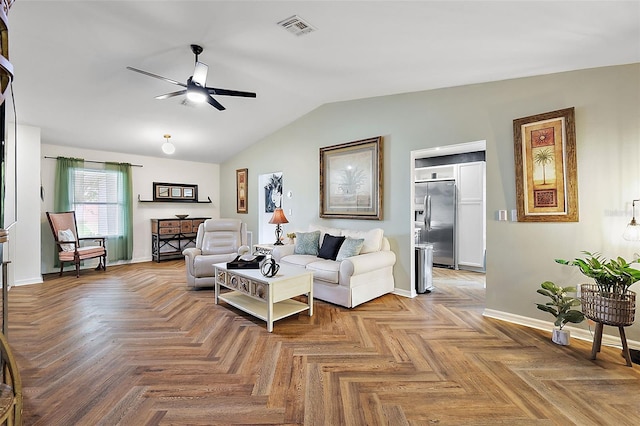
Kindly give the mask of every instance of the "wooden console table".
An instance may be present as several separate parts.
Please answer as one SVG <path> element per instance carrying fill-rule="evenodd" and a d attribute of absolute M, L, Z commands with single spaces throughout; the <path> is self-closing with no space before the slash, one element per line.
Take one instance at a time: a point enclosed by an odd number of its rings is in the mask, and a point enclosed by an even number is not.
<path fill-rule="evenodd" d="M 152 237 L 152 259 L 157 262 L 164 260 L 182 258 L 182 251 L 186 248 L 191 247 L 195 247 L 195 242 L 199 225 L 209 218 L 194 218 L 176 219 L 151 219 Z"/>

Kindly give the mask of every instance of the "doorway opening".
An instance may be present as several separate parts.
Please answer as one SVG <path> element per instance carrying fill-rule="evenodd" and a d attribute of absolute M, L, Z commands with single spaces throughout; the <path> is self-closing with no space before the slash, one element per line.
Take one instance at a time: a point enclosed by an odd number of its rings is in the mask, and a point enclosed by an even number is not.
<path fill-rule="evenodd" d="M 428 281 L 432 276 L 432 265 L 436 267 L 444 267 L 454 270 L 459 269 L 484 273 L 486 264 L 486 140 L 411 151 L 410 168 L 410 215 L 410 252 L 415 254 L 411 259 L 411 296 L 429 289 Z M 438 189 L 446 186 L 454 186 L 453 196 Z"/>

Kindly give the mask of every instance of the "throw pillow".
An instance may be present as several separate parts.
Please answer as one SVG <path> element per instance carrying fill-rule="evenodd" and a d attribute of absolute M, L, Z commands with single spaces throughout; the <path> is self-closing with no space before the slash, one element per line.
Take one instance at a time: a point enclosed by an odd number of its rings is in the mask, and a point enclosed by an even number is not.
<path fill-rule="evenodd" d="M 64 230 L 59 230 L 58 233 L 58 241 L 61 242 L 67 241 L 71 241 L 75 242 L 76 240 L 75 236 L 72 230 L 71 229 L 68 229 Z M 75 249 L 75 244 L 61 244 L 61 247 L 63 251 L 74 251 Z"/>
<path fill-rule="evenodd" d="M 382 247 L 383 237 L 383 230 L 380 228 L 375 228 L 367 231 L 345 230 L 343 231 L 343 235 L 356 239 L 364 239 L 363 247 L 361 253 L 367 253 L 380 251 Z"/>
<path fill-rule="evenodd" d="M 347 237 L 343 242 L 337 254 L 336 259 L 337 261 L 341 261 L 349 257 L 355 256 L 359 255 L 363 247 L 364 243 L 364 238 L 353 238 Z"/>
<path fill-rule="evenodd" d="M 334 236 L 329 234 L 325 234 L 322 244 L 318 253 L 318 257 L 331 260 L 335 260 L 339 250 L 345 238 L 344 236 Z"/>
<path fill-rule="evenodd" d="M 319 243 L 320 231 L 316 231 L 314 232 L 310 232 L 304 233 L 300 232 L 296 232 L 296 240 L 294 250 L 294 254 L 312 255 L 316 256 L 318 255 Z"/>

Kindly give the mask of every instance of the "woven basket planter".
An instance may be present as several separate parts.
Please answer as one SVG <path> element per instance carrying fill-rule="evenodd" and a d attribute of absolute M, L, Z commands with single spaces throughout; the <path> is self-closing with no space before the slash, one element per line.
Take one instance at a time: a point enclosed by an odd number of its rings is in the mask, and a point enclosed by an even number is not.
<path fill-rule="evenodd" d="M 581 284 L 581 297 L 582 311 L 587 318 L 605 325 L 616 326 L 629 326 L 633 323 L 635 318 L 636 296 L 635 292 L 627 290 L 624 294 L 601 292 L 596 284 Z"/>

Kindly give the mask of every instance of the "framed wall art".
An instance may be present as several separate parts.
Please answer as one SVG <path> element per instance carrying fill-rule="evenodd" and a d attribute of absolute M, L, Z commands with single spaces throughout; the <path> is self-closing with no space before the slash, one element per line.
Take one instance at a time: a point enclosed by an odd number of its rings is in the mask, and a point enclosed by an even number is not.
<path fill-rule="evenodd" d="M 248 213 L 247 185 L 248 181 L 248 168 L 242 169 L 236 169 L 236 178 L 237 200 L 237 213 Z"/>
<path fill-rule="evenodd" d="M 518 221 L 529 222 L 578 222 L 578 215 L 577 165 L 576 154 L 575 125 L 574 107 L 516 119 L 513 121 L 517 211 Z"/>
<path fill-rule="evenodd" d="M 320 148 L 320 218 L 336 218 L 359 219 L 382 220 L 383 184 L 383 147 L 382 136 L 373 138 Z"/>
<path fill-rule="evenodd" d="M 196 202 L 198 197 L 197 192 L 198 185 L 189 184 L 167 183 L 153 182 L 153 201 L 166 201 L 189 202 Z"/>

